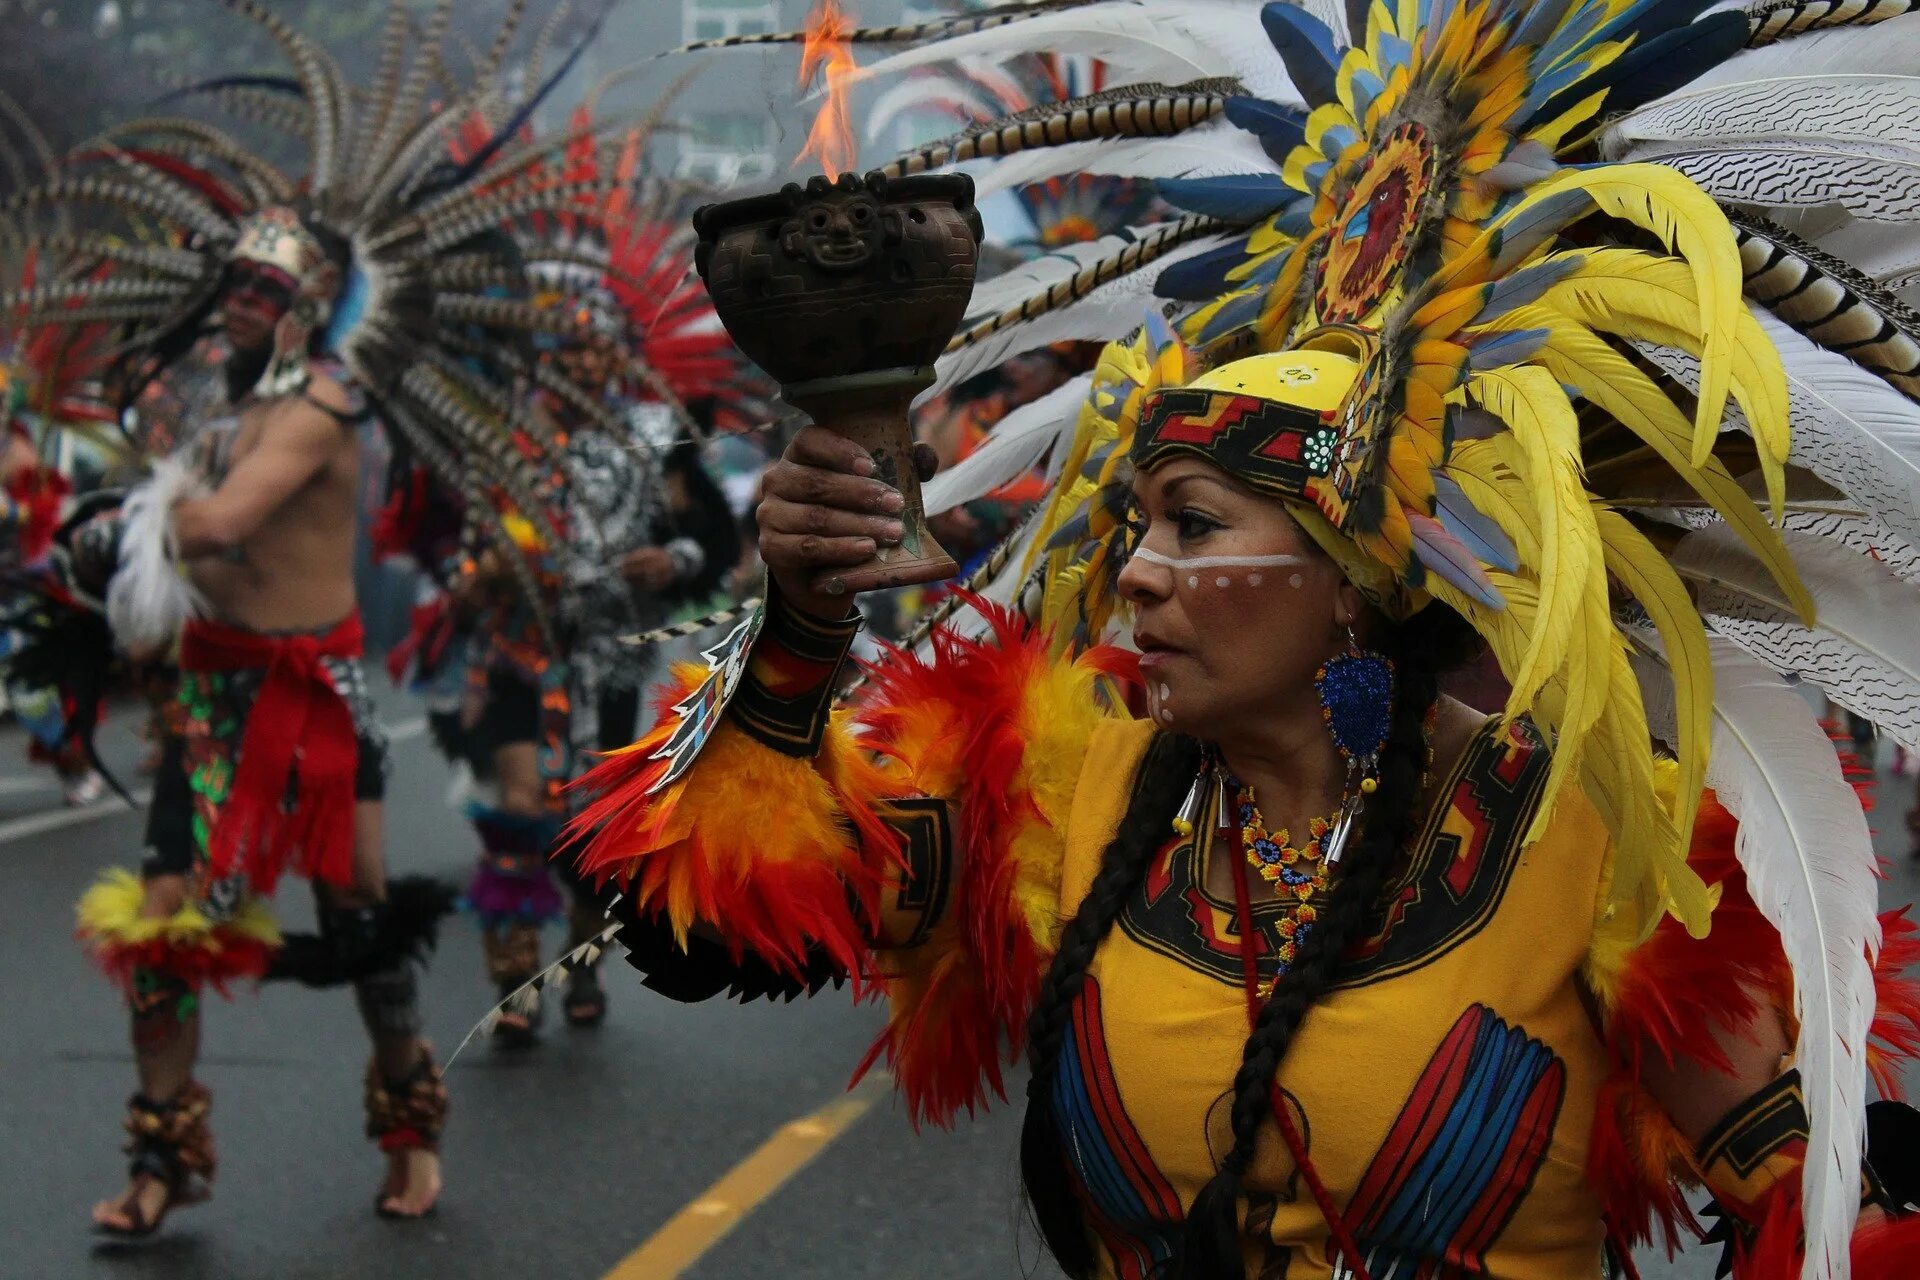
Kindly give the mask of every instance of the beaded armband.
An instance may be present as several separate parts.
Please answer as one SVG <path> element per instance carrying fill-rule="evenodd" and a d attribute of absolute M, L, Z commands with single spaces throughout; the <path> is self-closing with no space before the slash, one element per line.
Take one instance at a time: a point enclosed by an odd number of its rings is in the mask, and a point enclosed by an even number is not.
<path fill-rule="evenodd" d="M 793 607 L 770 585 L 766 600 L 764 621 L 748 655 L 744 676 L 727 709 L 735 724 L 755 740 L 783 754 L 809 758 L 818 751 L 830 713 L 838 675 L 862 623 L 857 611 L 837 622 L 816 618 Z"/>
<path fill-rule="evenodd" d="M 880 950 L 908 950 L 922 945 L 945 916 L 951 893 L 954 864 L 951 817 L 948 802 L 935 798 L 903 798 L 880 802 L 876 809 L 881 819 L 900 835 L 900 869 L 882 891 L 872 944 Z"/>

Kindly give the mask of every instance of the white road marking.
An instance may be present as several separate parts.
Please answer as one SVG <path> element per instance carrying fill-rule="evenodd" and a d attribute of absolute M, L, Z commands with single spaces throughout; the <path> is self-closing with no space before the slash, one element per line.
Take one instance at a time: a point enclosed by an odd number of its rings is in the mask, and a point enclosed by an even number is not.
<path fill-rule="evenodd" d="M 110 795 L 94 804 L 79 808 L 49 810 L 0 822 L 0 845 L 118 814 L 135 813 L 118 796 Z M 425 717 L 414 717 L 383 727 L 390 742 L 405 742 L 424 736 L 428 725 Z M 152 788 L 142 788 L 131 793 L 142 807 L 151 800 Z M 0 794 L 23 787 L 0 785 Z M 16 784 L 24 780 L 6 780 Z"/>
<path fill-rule="evenodd" d="M 130 809 L 118 795 L 110 795 L 94 804 L 78 808 L 57 809 L 0 822 L 0 844 L 27 838 L 117 814 L 139 815 L 140 810 Z M 151 798 L 151 788 L 142 788 L 132 793 L 136 802 L 144 806 Z"/>

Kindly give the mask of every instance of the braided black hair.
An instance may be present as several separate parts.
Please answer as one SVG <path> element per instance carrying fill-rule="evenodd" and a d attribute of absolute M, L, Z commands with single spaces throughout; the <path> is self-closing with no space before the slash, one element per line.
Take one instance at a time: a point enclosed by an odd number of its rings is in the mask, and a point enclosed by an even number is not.
<path fill-rule="evenodd" d="M 1360 838 L 1342 859 L 1341 875 L 1289 971 L 1257 1017 L 1234 1082 L 1231 1116 L 1233 1146 L 1193 1204 L 1174 1273 L 1184 1280 L 1245 1280 L 1242 1238 L 1237 1219 L 1242 1180 L 1253 1161 L 1257 1136 L 1271 1109 L 1270 1085 L 1308 1009 L 1332 986 L 1344 954 L 1372 922 L 1383 885 L 1421 816 L 1420 787 L 1426 761 L 1425 720 L 1438 698 L 1438 677 L 1467 657 L 1478 639 L 1460 617 L 1444 607 L 1430 607 L 1382 638 L 1398 675 L 1391 731 Z M 1027 1049 L 1031 1076 L 1021 1140 L 1022 1176 L 1029 1205 L 1048 1249 L 1071 1280 L 1090 1280 L 1096 1269 L 1094 1250 L 1074 1194 L 1050 1096 L 1072 1006 L 1095 952 L 1164 843 L 1176 808 L 1198 773 L 1205 749 L 1190 738 L 1157 736 L 1138 774 L 1130 804 L 1089 891 L 1066 928 L 1029 1020 Z"/>

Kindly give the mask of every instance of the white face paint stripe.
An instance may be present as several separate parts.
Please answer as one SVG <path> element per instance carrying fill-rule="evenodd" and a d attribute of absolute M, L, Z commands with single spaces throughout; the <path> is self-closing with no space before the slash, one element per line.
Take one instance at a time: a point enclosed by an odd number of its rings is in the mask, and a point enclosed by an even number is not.
<path fill-rule="evenodd" d="M 1182 571 L 1228 568 L 1276 568 L 1308 565 L 1309 557 L 1283 554 L 1264 556 L 1215 556 L 1184 558 L 1171 558 L 1144 546 L 1132 552 L 1133 557 L 1155 565 Z"/>

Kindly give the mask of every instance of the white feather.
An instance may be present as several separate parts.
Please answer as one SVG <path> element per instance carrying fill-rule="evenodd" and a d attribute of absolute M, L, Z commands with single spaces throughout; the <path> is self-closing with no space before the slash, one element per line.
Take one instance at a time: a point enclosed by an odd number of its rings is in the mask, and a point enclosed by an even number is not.
<path fill-rule="evenodd" d="M 1852 140 L 1910 149 L 1920 146 L 1920 78 L 1911 74 L 1852 74 L 1820 76 L 1801 74 L 1711 86 L 1691 86 L 1611 121 L 1604 136 L 1613 155 L 1635 143 L 1720 143 L 1786 138 Z"/>
<path fill-rule="evenodd" d="M 1098 59 L 1107 65 L 1109 84 L 1157 82 L 1172 85 L 1203 78 L 1237 76 L 1252 94 L 1283 101 L 1300 102 L 1260 24 L 1260 5 L 1246 0 L 1102 0 L 1098 3 L 1043 14 L 993 29 L 935 41 L 883 58 L 860 71 L 862 77 L 886 75 L 941 62 L 974 57 L 1000 62 L 1034 53 L 1061 53 Z"/>
<path fill-rule="evenodd" d="M 1786 368 L 1791 400 L 1791 464 L 1810 470 L 1845 493 L 1869 518 L 1909 542 L 1920 542 L 1920 406 L 1842 355 L 1821 348 L 1763 308 L 1750 308 L 1778 351 Z M 1642 344 L 1642 349 L 1689 388 L 1698 388 L 1698 365 L 1689 356 L 1671 349 Z M 1745 418 L 1730 404 L 1729 421 L 1745 431 Z"/>
<path fill-rule="evenodd" d="M 1898 223 L 1920 218 L 1920 163 L 1909 150 L 1836 140 L 1783 139 L 1778 141 L 1748 140 L 1737 143 L 1647 144 L 1633 148 L 1628 159 L 1656 161 L 1682 172 L 1719 200 L 1784 208 L 1840 203 L 1863 219 Z"/>
<path fill-rule="evenodd" d="M 181 462 L 163 458 L 154 464 L 151 477 L 131 490 L 121 508 L 123 524 L 118 567 L 109 584 L 106 599 L 109 626 L 120 643 L 130 649 L 154 649 L 171 645 L 190 616 L 206 612 L 205 602 L 179 571 L 180 558 L 171 524 L 172 507 L 181 499 L 202 496 L 209 490 L 198 474 Z"/>
<path fill-rule="evenodd" d="M 1857 1206 L 1866 1088 L 1865 1048 L 1875 1000 L 1869 957 L 1878 953 L 1877 889 L 1871 837 L 1859 798 L 1843 778 L 1834 748 L 1804 697 L 1724 637 L 1710 637 L 1715 683 L 1714 725 L 1707 783 L 1740 824 L 1735 847 L 1754 901 L 1780 935 L 1794 978 L 1794 1007 L 1800 1026 L 1794 1061 L 1802 1076 L 1811 1129 L 1802 1185 L 1808 1247 L 1803 1276 L 1811 1280 L 1844 1277 Z M 1637 665 L 1652 730 L 1670 741 L 1674 730 L 1672 677 L 1653 633 L 1636 631 Z"/>
<path fill-rule="evenodd" d="M 1871 557 L 1900 580 L 1920 586 L 1920 546 L 1901 538 L 1871 519 L 1852 512 L 1816 509 L 1789 511 L 1783 522 L 1784 528 L 1819 537 L 1855 553 Z"/>
<path fill-rule="evenodd" d="M 1845 708 L 1868 719 L 1905 746 L 1920 748 L 1920 628 L 1920 588 L 1902 581 L 1874 560 L 1812 534 L 1784 531 L 1784 541 L 1818 610 L 1814 627 L 1803 626 L 1766 568 L 1725 524 L 1718 524 L 1683 537 L 1671 556 L 1673 567 L 1695 587 L 1699 610 L 1713 618 L 1715 629 L 1779 672 L 1809 680 Z"/>
<path fill-rule="evenodd" d="M 1865 27 L 1835 27 L 1744 51 L 1707 70 L 1667 98 L 1723 85 L 1801 75 L 1920 71 L 1920 14 L 1908 14 Z"/>
<path fill-rule="evenodd" d="M 926 514 L 936 515 L 982 497 L 1029 472 L 1051 456 L 1058 459 L 1061 448 L 1070 440 L 1078 421 L 1078 409 L 1091 387 L 1092 374 L 1087 372 L 1004 416 L 976 451 L 929 482 L 922 491 Z"/>
<path fill-rule="evenodd" d="M 1854 218 L 1836 205 L 1806 210 L 1776 210 L 1770 215 L 1776 223 L 1891 289 L 1899 290 L 1920 279 L 1920 238 L 1909 225 L 1875 222 Z"/>
<path fill-rule="evenodd" d="M 976 286 L 967 307 L 967 320 L 981 320 L 1001 313 L 1032 297 L 1043 294 L 1051 287 L 1068 279 L 1105 258 L 1116 255 L 1141 237 L 1138 233 L 1108 234 L 1096 240 L 1069 245 L 1023 263 Z"/>
<path fill-rule="evenodd" d="M 1220 118 L 1175 136 L 1093 141 L 1041 148 L 964 166 L 974 175 L 979 197 L 1061 175 L 1079 173 L 1120 176 L 1139 180 L 1186 177 L 1195 178 L 1276 171 L 1255 136 Z"/>
<path fill-rule="evenodd" d="M 1019 354 L 1066 340 L 1111 341 L 1131 333 L 1141 324 L 1147 308 L 1162 309 L 1167 305 L 1153 295 L 1153 284 L 1163 269 L 1214 246 L 1216 242 L 1208 239 L 1173 250 L 1148 267 L 1108 282 L 1076 301 L 1025 323 L 1013 325 L 974 345 L 941 357 L 937 364 L 937 387 L 946 388 Z"/>

